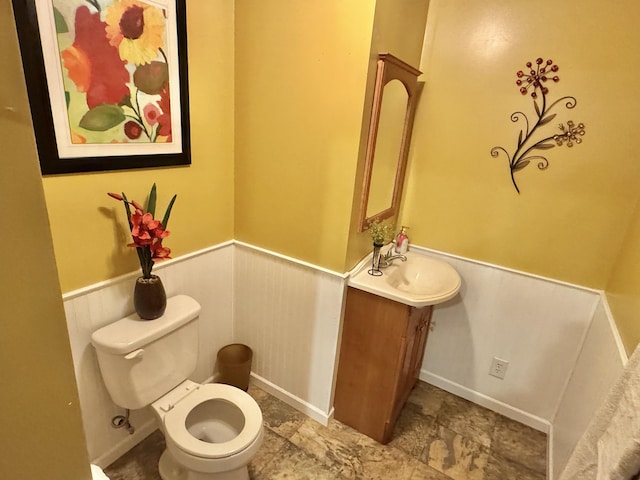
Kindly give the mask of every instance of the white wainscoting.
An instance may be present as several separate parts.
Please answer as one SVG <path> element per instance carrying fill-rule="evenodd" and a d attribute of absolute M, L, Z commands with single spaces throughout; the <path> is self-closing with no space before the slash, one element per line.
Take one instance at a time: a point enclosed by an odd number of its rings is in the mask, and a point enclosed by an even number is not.
<path fill-rule="evenodd" d="M 132 436 L 124 429 L 112 429 L 111 417 L 125 413 L 112 402 L 102 380 L 94 350 L 90 343 L 90 336 L 92 332 L 133 312 L 132 295 L 136 274 L 130 274 L 63 295 L 63 297 L 79 393 L 88 452 L 92 463 L 105 467 L 131 448 L 156 428 L 154 418 L 149 410 L 144 409 L 131 412 L 131 421 L 137 432 Z M 211 377 L 217 352 L 224 345 L 232 342 L 233 277 L 233 247 L 230 242 L 204 251 L 159 263 L 154 268 L 154 272 L 161 277 L 168 297 L 181 293 L 190 295 L 201 304 L 199 357 L 196 370 L 191 378 L 196 381 L 203 381 Z"/>
<path fill-rule="evenodd" d="M 253 346 L 254 352 L 253 374 L 260 386 L 325 425 L 332 414 L 332 391 L 346 280 L 343 275 L 301 263 L 238 243 L 234 258 L 234 296 L 234 340 Z"/>
<path fill-rule="evenodd" d="M 622 371 L 627 361 L 626 354 L 605 299 L 599 303 L 578 358 L 567 385 L 552 423 L 552 429 L 549 436 L 550 444 L 549 479 L 558 478 L 578 441 L 586 429 L 589 421 L 599 405 L 603 402 L 608 391 Z"/>
<path fill-rule="evenodd" d="M 611 338 L 617 334 L 601 303 L 598 292 L 412 246 L 413 251 L 443 259 L 455 267 L 463 279 L 460 296 L 436 307 L 421 374 L 423 380 L 548 433 L 552 422 L 557 422 L 559 428 L 551 431 L 559 466 L 563 463 L 605 388 L 600 373 L 616 363 Z M 269 392 L 324 424 L 333 415 L 332 401 L 346 282 L 344 275 L 238 242 L 230 242 L 156 265 L 155 272 L 162 277 L 168 296 L 184 292 L 202 303 L 199 362 L 192 379 L 199 382 L 211 378 L 217 351 L 227 343 L 238 342 L 250 345 L 254 352 L 252 379 Z M 137 430 L 135 435 L 111 428 L 110 419 L 123 411 L 112 403 L 101 379 L 95 354 L 89 340 L 91 332 L 132 312 L 131 295 L 136 274 L 131 274 L 63 295 L 90 459 L 97 464 L 105 467 L 155 428 L 154 420 L 147 410 L 133 411 L 131 419 Z M 487 375 L 493 355 L 510 361 L 504 381 Z M 585 405 L 579 416 L 574 406 Z"/>
<path fill-rule="evenodd" d="M 494 266 L 455 257 L 439 255 L 425 250 L 424 254 L 439 256 L 450 263 L 462 277 L 461 293 L 449 302 L 436 306 L 433 317 L 435 325 L 429 336 L 420 378 L 426 381 L 541 431 L 548 432 L 564 389 L 579 353 L 599 298 L 597 292 Z M 500 380 L 488 374 L 494 356 L 509 362 L 505 378 Z"/>

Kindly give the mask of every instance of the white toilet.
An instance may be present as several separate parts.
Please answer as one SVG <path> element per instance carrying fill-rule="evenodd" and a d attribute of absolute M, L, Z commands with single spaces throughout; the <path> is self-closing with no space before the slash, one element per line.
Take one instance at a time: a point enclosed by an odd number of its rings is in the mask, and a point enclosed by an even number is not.
<path fill-rule="evenodd" d="M 249 480 L 247 465 L 261 446 L 263 437 L 262 413 L 254 399 L 245 392 L 235 387 L 222 384 L 198 384 L 187 379 L 194 369 L 197 361 L 199 304 L 191 297 L 180 295 L 167 299 L 167 307 L 163 316 L 154 320 L 140 320 L 136 313 L 93 332 L 91 339 L 96 351 L 104 382 L 114 402 L 122 408 L 137 409 L 151 405 L 164 435 L 167 447 L 160 458 L 159 469 L 162 480 Z"/>

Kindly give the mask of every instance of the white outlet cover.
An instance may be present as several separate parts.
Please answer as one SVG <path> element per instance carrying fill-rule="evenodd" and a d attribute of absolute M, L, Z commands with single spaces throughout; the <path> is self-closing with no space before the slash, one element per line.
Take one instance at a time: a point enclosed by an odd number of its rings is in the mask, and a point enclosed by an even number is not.
<path fill-rule="evenodd" d="M 495 377 L 500 379 L 504 379 L 509 363 L 507 360 L 501 359 L 497 357 L 494 357 L 490 367 L 489 374 Z"/>

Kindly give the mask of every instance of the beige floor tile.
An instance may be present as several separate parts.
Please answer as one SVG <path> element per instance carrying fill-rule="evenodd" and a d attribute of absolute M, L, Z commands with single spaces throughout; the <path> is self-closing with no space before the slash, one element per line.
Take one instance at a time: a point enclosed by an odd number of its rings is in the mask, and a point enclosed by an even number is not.
<path fill-rule="evenodd" d="M 543 473 L 541 473 L 530 470 L 520 464 L 513 462 L 510 460 L 491 454 L 489 458 L 487 466 L 485 470 L 485 480 L 503 480 L 507 479 L 512 480 L 544 480 L 547 476 Z"/>
<path fill-rule="evenodd" d="M 338 421 L 331 420 L 327 426 L 323 426 L 255 386 L 250 386 L 249 393 L 258 403 L 263 413 L 265 432 L 263 445 L 249 465 L 250 480 L 502 480 L 543 480 L 546 466 L 546 436 L 478 406 L 419 381 L 400 417 L 389 445 L 382 445 Z M 165 446 L 161 432 L 156 431 L 140 444 L 104 470 L 111 480 L 160 480 L 157 469 L 158 459 Z"/>
<path fill-rule="evenodd" d="M 278 458 L 282 455 L 281 451 L 286 444 L 286 439 L 285 439 L 266 427 L 264 431 L 263 443 L 260 449 L 250 463 L 248 469 L 251 477 L 257 476 L 271 461 Z"/>
<path fill-rule="evenodd" d="M 260 472 L 256 473 L 252 476 L 252 480 L 338 480 L 342 478 L 338 472 L 327 466 L 311 455 L 291 443 L 287 441 L 280 451 L 280 455 L 270 461 Z"/>
<path fill-rule="evenodd" d="M 292 436 L 290 440 L 296 446 L 313 456 L 327 466 L 332 467 L 344 478 L 356 478 L 358 473 L 362 471 L 362 456 L 363 448 L 358 443 L 361 435 L 349 427 L 337 421 L 330 422 L 328 426 L 324 426 L 313 420 L 308 418 Z"/>
<path fill-rule="evenodd" d="M 543 433 L 502 416 L 499 416 L 496 422 L 491 448 L 492 452 L 495 452 L 502 457 L 520 464 L 536 472 L 544 474 L 546 470 L 547 446 L 547 436 Z"/>
<path fill-rule="evenodd" d="M 483 480 L 485 470 L 488 460 L 488 449 L 482 445 L 440 425 L 437 430 L 437 436 L 429 440 L 420 458 L 424 463 L 455 480 Z"/>
<path fill-rule="evenodd" d="M 105 474 L 112 480 L 161 480 L 158 471 L 158 464 L 160 456 L 165 448 L 165 442 L 162 434 L 158 429 L 139 444 L 105 469 Z"/>
<path fill-rule="evenodd" d="M 434 417 L 423 415 L 419 406 L 409 402 L 404 408 L 399 417 L 394 430 L 392 439 L 389 443 L 389 445 L 399 449 L 412 456 L 418 458 L 425 446 L 428 438 L 435 435 L 436 426 Z"/>
<path fill-rule="evenodd" d="M 419 465 L 419 460 L 397 449 L 387 445 L 382 445 L 364 436 L 359 443 L 363 447 L 360 456 L 360 460 L 361 470 L 357 473 L 355 478 L 363 480 L 410 480 L 414 472 Z"/>
<path fill-rule="evenodd" d="M 436 418 L 437 422 L 442 425 L 464 437 L 481 444 L 486 447 L 490 447 L 498 414 L 464 399 L 449 394 L 444 400 Z"/>
<path fill-rule="evenodd" d="M 444 474 L 421 462 L 416 468 L 409 480 L 451 480 L 451 477 Z"/>
<path fill-rule="evenodd" d="M 304 422 L 308 417 L 298 411 L 275 397 L 269 396 L 258 402 L 262 412 L 264 424 L 269 428 L 284 438 L 289 438 Z"/>
<path fill-rule="evenodd" d="M 451 396 L 452 395 L 436 387 L 420 381 L 416 385 L 408 399 L 408 403 L 409 403 L 419 406 L 422 414 L 429 416 L 436 417 L 446 397 Z"/>

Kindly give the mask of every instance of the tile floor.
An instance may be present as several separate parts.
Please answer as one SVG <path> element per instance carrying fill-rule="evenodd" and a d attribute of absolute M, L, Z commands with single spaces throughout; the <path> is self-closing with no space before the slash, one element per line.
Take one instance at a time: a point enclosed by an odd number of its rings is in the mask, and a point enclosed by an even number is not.
<path fill-rule="evenodd" d="M 249 392 L 259 404 L 263 413 L 265 428 L 265 437 L 263 446 L 249 466 L 250 477 L 254 480 L 317 480 L 370 479 L 391 480 L 545 480 L 546 460 L 546 435 L 420 381 L 404 408 L 396 427 L 393 440 L 384 446 L 333 419 L 326 428 L 258 388 L 251 386 Z M 158 459 L 164 447 L 163 436 L 157 431 L 105 470 L 111 480 L 160 480 L 157 470 Z"/>

